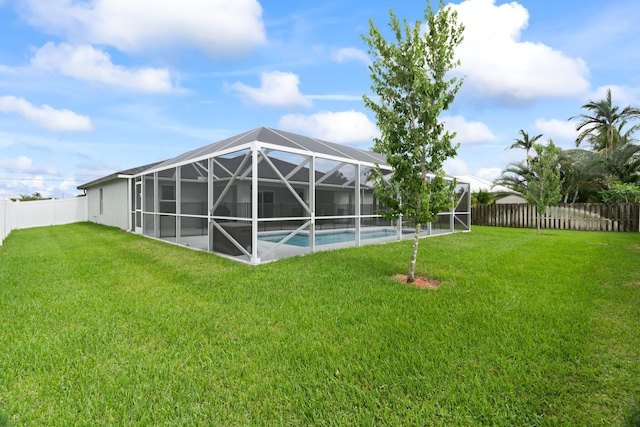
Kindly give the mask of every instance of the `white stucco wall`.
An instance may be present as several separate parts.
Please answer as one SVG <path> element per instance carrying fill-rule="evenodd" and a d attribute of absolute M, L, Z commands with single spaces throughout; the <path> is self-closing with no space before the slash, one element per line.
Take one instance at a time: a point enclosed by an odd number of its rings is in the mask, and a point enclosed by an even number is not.
<path fill-rule="evenodd" d="M 104 225 L 113 226 L 126 230 L 129 228 L 129 217 L 130 213 L 128 191 L 128 179 L 116 179 L 111 181 L 103 183 L 87 189 L 88 205 L 88 217 L 89 221 Z M 100 188 L 103 192 L 103 208 L 102 213 L 100 213 Z"/>

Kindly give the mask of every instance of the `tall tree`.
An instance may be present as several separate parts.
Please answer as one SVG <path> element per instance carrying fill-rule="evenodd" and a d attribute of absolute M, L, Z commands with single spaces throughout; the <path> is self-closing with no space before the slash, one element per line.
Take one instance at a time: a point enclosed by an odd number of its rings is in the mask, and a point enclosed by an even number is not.
<path fill-rule="evenodd" d="M 385 155 L 387 162 L 394 169 L 390 177 L 385 177 L 378 165 L 374 183 L 377 196 L 390 209 L 383 215 L 388 219 L 412 219 L 416 226 L 407 282 L 414 282 L 421 225 L 433 222 L 439 212 L 452 207 L 454 183 L 447 183 L 444 178 L 443 162 L 456 155 L 458 145 L 451 143 L 456 134 L 446 131 L 439 117 L 452 103 L 462 83 L 457 77 L 447 78 L 447 73 L 459 65 L 459 61 L 455 58 L 455 48 L 462 42 L 463 25 L 457 22 L 457 12 L 444 7 L 444 1 L 440 0 L 440 8 L 436 15 L 428 0 L 424 15 L 425 27 L 419 19 L 412 27 L 404 20 L 402 24 L 391 10 L 389 26 L 396 40 L 391 42 L 385 40 L 380 31 L 370 19 L 369 36 L 363 36 L 373 61 L 369 67 L 373 91 L 377 97 L 364 96 L 365 105 L 373 111 L 382 135 L 374 140 L 375 150 Z"/>
<path fill-rule="evenodd" d="M 494 181 L 494 185 L 501 185 L 509 188 L 522 194 L 526 191 L 526 187 L 531 174 L 530 167 L 523 162 L 511 162 L 502 172 L 500 176 Z"/>
<path fill-rule="evenodd" d="M 551 139 L 548 145 L 534 144 L 534 149 L 536 153 L 536 157 L 532 159 L 530 167 L 530 173 L 524 196 L 528 203 L 536 206 L 537 216 L 537 234 L 540 235 L 541 221 L 541 217 L 545 214 L 547 207 L 560 201 L 561 195 L 560 164 L 559 166 L 561 149 L 555 146 Z"/>
<path fill-rule="evenodd" d="M 640 125 L 635 125 L 625 131 L 623 128 L 631 121 L 640 119 L 640 109 L 630 106 L 630 105 L 621 110 L 618 106 L 613 106 L 611 91 L 609 88 L 605 98 L 599 101 L 590 101 L 580 108 L 587 110 L 587 113 L 572 117 L 568 120 L 579 120 L 576 126 L 576 130 L 580 132 L 576 140 L 576 146 L 578 146 L 586 139 L 596 151 L 605 152 L 607 156 L 612 156 L 615 146 L 624 135 L 626 139 L 637 130 L 640 129 Z"/>
<path fill-rule="evenodd" d="M 529 137 L 528 133 L 521 129 L 519 132 L 522 136 L 521 140 L 518 138 L 514 139 L 516 142 L 507 148 L 512 149 L 520 148 L 524 149 L 526 153 L 526 163 L 528 167 L 531 159 L 530 152 L 537 140 L 542 137 L 542 133 L 533 137 Z"/>
<path fill-rule="evenodd" d="M 561 191 L 564 203 L 575 203 L 579 198 L 582 192 L 591 186 L 596 177 L 596 170 L 600 163 L 600 156 L 596 153 L 592 151 L 580 149 L 573 149 L 569 150 L 563 150 L 560 155 L 560 171 L 562 184 Z"/>

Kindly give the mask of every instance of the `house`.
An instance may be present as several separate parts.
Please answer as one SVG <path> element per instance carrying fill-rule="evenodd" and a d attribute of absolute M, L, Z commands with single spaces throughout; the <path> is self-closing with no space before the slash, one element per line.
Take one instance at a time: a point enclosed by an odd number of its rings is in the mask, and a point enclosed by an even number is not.
<path fill-rule="evenodd" d="M 391 169 L 380 154 L 265 127 L 261 127 L 188 152 L 171 159 L 115 173 L 79 186 L 88 195 L 89 219 L 97 223 L 113 226 L 152 238 L 211 252 L 253 264 L 323 250 L 410 238 L 416 230 L 406 221 L 388 221 L 378 214 L 385 208 L 376 198 L 369 178 L 377 163 L 384 173 L 391 173 Z M 439 219 L 423 228 L 422 236 L 470 230 L 470 184 L 459 181 L 456 188 L 457 198 L 449 210 L 440 214 Z"/>
<path fill-rule="evenodd" d="M 496 185 L 486 180 L 472 175 L 467 174 L 457 175 L 456 174 L 455 178 L 460 181 L 470 183 L 470 190 L 472 193 L 476 193 L 480 191 L 480 190 L 492 193 L 516 193 L 515 191 L 507 187 L 500 185 Z"/>
<path fill-rule="evenodd" d="M 508 194 L 504 194 L 496 198 L 495 203 L 496 204 L 526 204 L 528 203 L 524 197 L 518 193 L 513 192 L 515 193 Z"/>
<path fill-rule="evenodd" d="M 496 194 L 495 201 L 496 204 L 527 204 L 526 200 L 517 192 L 507 187 L 501 185 L 497 185 L 481 178 L 466 174 L 461 175 L 456 175 L 455 178 L 464 182 L 469 183 L 471 192 L 476 193 L 482 190 L 487 192 Z"/>

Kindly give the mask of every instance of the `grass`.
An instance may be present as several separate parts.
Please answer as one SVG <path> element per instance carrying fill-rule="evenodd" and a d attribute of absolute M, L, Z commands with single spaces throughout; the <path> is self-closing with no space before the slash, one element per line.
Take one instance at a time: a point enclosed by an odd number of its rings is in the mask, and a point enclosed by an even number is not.
<path fill-rule="evenodd" d="M 439 290 L 418 289 L 394 282 L 389 276 L 407 269 L 411 241 L 313 254 L 254 267 L 89 223 L 13 231 L 0 251 L 0 425 L 597 425 L 640 425 L 640 239 L 639 234 L 549 231 L 537 238 L 534 230 L 475 227 L 472 232 L 422 240 L 417 271 L 443 281 Z"/>

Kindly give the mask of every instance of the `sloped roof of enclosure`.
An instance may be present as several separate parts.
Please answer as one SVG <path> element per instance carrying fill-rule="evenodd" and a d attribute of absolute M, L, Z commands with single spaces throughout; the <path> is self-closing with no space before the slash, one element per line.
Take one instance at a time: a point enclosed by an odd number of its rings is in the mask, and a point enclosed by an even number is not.
<path fill-rule="evenodd" d="M 159 170 L 207 157 L 222 151 L 227 151 L 236 147 L 240 149 L 252 142 L 257 141 L 286 148 L 306 151 L 312 153 L 320 154 L 357 162 L 386 165 L 385 157 L 380 154 L 326 141 L 266 127 L 261 127 L 188 152 L 154 166 L 153 170 Z"/>
<path fill-rule="evenodd" d="M 233 148 L 244 149 L 246 145 L 256 141 L 291 149 L 300 150 L 341 159 L 352 162 L 378 164 L 382 166 L 387 166 L 385 156 L 380 154 L 297 134 L 265 127 L 260 127 L 206 146 L 189 151 L 174 158 L 121 171 L 78 186 L 77 189 L 84 189 L 118 178 L 125 178 L 152 171 L 157 171 L 213 156 L 219 152 L 233 150 Z M 288 171 L 287 166 L 283 166 L 279 163 L 278 167 Z M 301 170 L 295 176 L 301 175 L 305 171 Z M 231 163 L 238 160 L 228 159 Z M 280 162 L 276 159 L 271 160 L 275 162 Z"/>
<path fill-rule="evenodd" d="M 164 162 L 162 161 L 149 164 L 128 169 L 111 174 L 90 182 L 76 187 L 79 189 L 85 189 L 114 179 L 121 178 L 128 178 L 136 175 L 144 171 L 152 168 Z"/>

